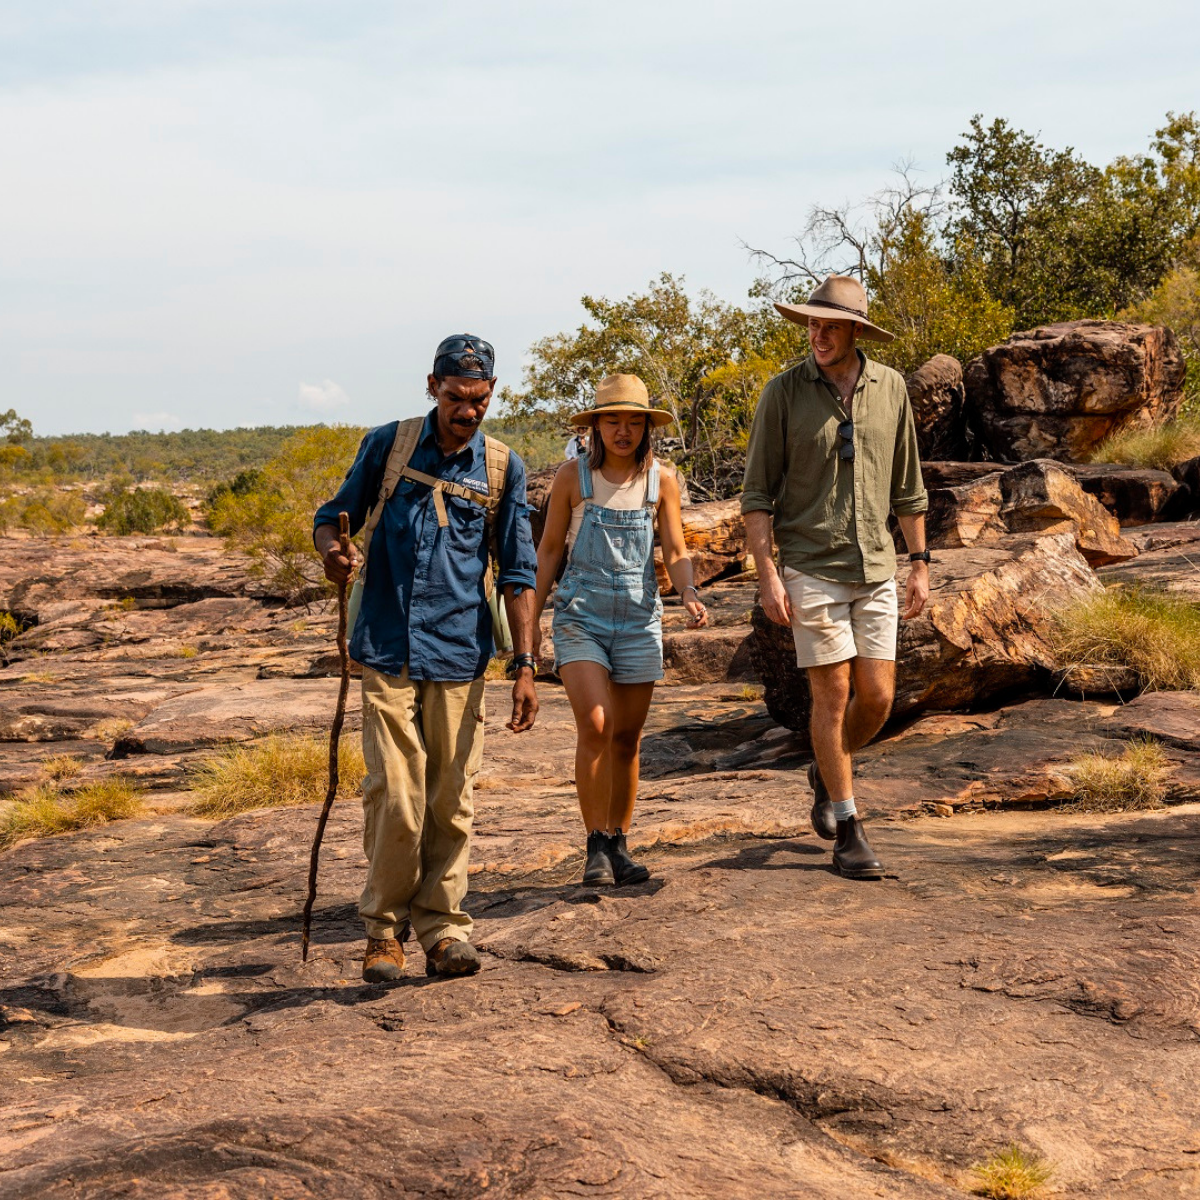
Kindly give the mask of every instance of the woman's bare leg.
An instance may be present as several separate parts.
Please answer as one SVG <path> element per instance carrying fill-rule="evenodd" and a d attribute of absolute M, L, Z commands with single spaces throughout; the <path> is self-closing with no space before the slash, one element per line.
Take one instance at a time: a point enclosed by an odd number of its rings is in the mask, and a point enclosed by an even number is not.
<path fill-rule="evenodd" d="M 600 663 L 577 661 L 561 665 L 559 671 L 571 705 L 577 730 L 577 743 L 575 759 L 576 787 L 585 828 L 589 833 L 595 829 L 607 833 L 610 802 L 610 766 L 613 720 L 609 673 Z"/>
<path fill-rule="evenodd" d="M 607 813 L 607 832 L 615 832 L 618 828 L 628 833 L 632 819 L 638 789 L 640 765 L 640 740 L 655 686 L 653 682 L 642 684 L 610 684 L 610 716 L 611 724 L 610 755 L 610 796 Z"/>

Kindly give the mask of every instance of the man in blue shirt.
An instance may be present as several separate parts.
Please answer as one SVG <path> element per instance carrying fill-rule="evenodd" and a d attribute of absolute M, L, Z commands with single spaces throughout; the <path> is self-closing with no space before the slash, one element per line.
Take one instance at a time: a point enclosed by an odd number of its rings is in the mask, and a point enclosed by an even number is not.
<path fill-rule="evenodd" d="M 479 501 L 435 489 L 433 483 L 403 476 L 384 505 L 370 543 L 361 607 L 350 641 L 350 655 L 363 666 L 363 745 L 368 774 L 364 784 L 364 846 L 370 867 L 359 907 L 368 935 L 362 978 L 374 982 L 398 979 L 405 964 L 402 942 L 410 924 L 425 953 L 428 974 L 465 975 L 479 970 L 480 960 L 469 940 L 473 922 L 461 907 L 466 893 L 473 782 L 482 761 L 484 671 L 493 653 L 492 622 L 485 593 L 489 554 L 486 502 L 489 492 L 485 440 L 479 428 L 495 388 L 493 348 L 480 338 L 459 334 L 440 343 L 426 385 L 437 406 L 427 415 L 408 463 L 411 472 L 479 495 Z M 492 522 L 499 566 L 497 581 L 513 636 L 515 675 L 511 731 L 532 728 L 537 712 L 533 643 L 536 561 L 527 510 L 525 468 L 519 456 L 509 451 L 503 493 Z M 314 541 L 328 579 L 341 583 L 349 578 L 359 555 L 343 556 L 338 543 L 338 512 L 348 512 L 352 533 L 362 528 L 377 501 L 399 422 L 369 431 L 338 493 L 314 517 Z"/>

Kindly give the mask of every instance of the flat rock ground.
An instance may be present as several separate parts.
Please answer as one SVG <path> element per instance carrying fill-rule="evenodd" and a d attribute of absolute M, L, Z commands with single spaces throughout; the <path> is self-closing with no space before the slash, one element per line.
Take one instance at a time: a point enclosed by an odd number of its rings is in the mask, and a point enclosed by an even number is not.
<path fill-rule="evenodd" d="M 328 622 L 239 601 L 220 637 L 197 634 L 217 596 L 185 596 L 169 609 L 93 611 L 53 588 L 63 612 L 35 629 L 43 655 L 0 671 L 6 729 L 0 771 L 12 786 L 35 777 L 39 760 L 66 747 L 87 760 L 86 778 L 128 773 L 154 786 L 151 816 L 17 846 L 0 856 L 0 1195 L 11 1196 L 373 1197 L 378 1196 L 951 1197 L 974 1186 L 970 1166 L 1014 1140 L 1050 1160 L 1059 1196 L 1156 1197 L 1200 1195 L 1200 924 L 1195 889 L 1200 850 L 1200 747 L 1189 697 L 1149 697 L 1127 706 L 1042 698 L 976 715 L 940 714 L 891 731 L 863 755 L 858 788 L 889 875 L 878 883 L 845 882 L 830 871 L 828 847 L 808 830 L 803 744 L 770 722 L 754 690 L 733 683 L 664 687 L 651 713 L 635 842 L 655 875 L 640 888 L 582 888 L 582 839 L 572 791 L 572 723 L 561 687 L 545 682 L 538 729 L 520 737 L 504 731 L 507 687 L 490 683 L 487 754 L 478 789 L 471 897 L 484 970 L 468 980 L 429 980 L 412 942 L 408 976 L 393 986 L 360 983 L 361 810 L 340 800 L 327 831 L 310 961 L 300 963 L 299 917 L 316 806 L 262 810 L 215 823 L 186 814 L 186 766 L 221 736 L 251 737 L 269 727 L 317 727 L 331 709 L 337 682 L 309 674 L 328 644 Z M 1075 815 L 1053 807 L 1063 764 L 1081 748 L 1111 746 L 1148 728 L 1164 729 L 1176 774 L 1171 808 L 1147 814 Z M 108 619 L 122 622 L 119 635 L 83 636 Z"/>

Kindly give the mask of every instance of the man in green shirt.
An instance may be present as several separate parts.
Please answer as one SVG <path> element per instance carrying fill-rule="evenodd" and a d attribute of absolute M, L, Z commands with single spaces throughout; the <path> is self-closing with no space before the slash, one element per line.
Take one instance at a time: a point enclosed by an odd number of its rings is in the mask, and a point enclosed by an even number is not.
<path fill-rule="evenodd" d="M 911 409 L 903 379 L 897 372 L 867 358 L 855 345 L 857 339 L 890 342 L 895 336 L 867 321 L 867 297 L 861 285 L 852 277 L 830 276 L 803 305 L 775 304 L 785 318 L 807 326 L 812 353 L 805 360 L 767 382 L 752 424 L 741 504 L 749 547 L 757 567 L 761 603 L 768 618 L 793 630 L 798 664 L 806 670 L 812 696 L 811 731 L 815 761 L 808 769 L 814 797 L 811 819 L 818 836 L 834 841 L 833 862 L 840 874 L 855 879 L 879 879 L 884 871 L 868 843 L 854 803 L 851 756 L 877 733 L 888 717 L 894 696 L 898 607 L 895 548 L 886 522 L 891 511 L 897 517 L 912 559 L 902 616 L 915 618 L 928 599 L 929 579 L 923 515 L 927 506 Z M 778 549 L 779 567 L 772 553 L 772 537 Z"/>

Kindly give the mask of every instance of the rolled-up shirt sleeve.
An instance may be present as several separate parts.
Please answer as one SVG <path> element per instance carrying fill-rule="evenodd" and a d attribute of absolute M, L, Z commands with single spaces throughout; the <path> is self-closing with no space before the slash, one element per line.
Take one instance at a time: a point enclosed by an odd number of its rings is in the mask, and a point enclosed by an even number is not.
<path fill-rule="evenodd" d="M 891 510 L 898 515 L 913 515 L 926 512 L 928 508 L 928 495 L 923 483 L 918 444 L 911 404 L 906 390 L 902 389 L 904 393 L 900 409 L 891 481 Z"/>
<path fill-rule="evenodd" d="M 497 511 L 495 528 L 498 558 L 497 586 L 501 589 L 510 584 L 515 585 L 518 591 L 535 586 L 537 563 L 533 542 L 527 502 L 526 473 L 523 461 L 516 453 L 510 451 L 504 493 Z"/>
<path fill-rule="evenodd" d="M 751 425 L 741 500 L 741 512 L 764 511 L 774 514 L 784 474 L 787 435 L 783 399 L 779 382 L 774 378 L 764 388 Z"/>

